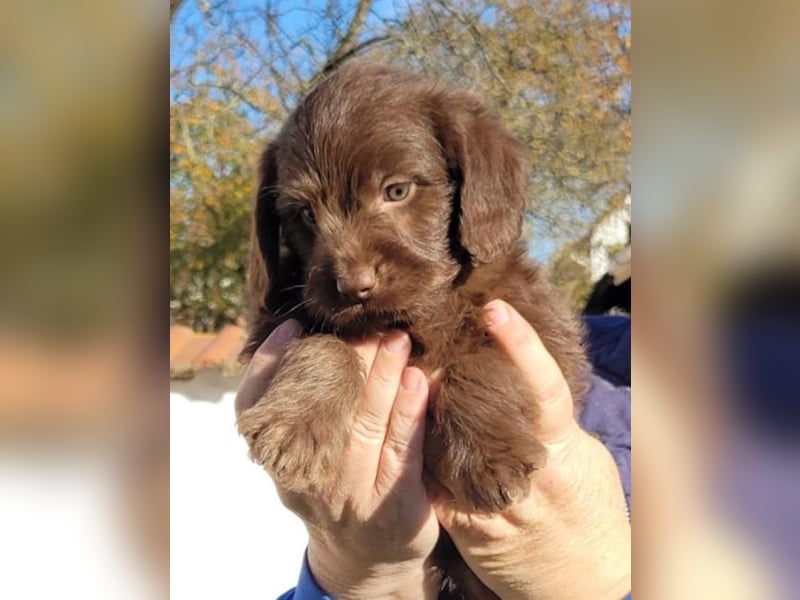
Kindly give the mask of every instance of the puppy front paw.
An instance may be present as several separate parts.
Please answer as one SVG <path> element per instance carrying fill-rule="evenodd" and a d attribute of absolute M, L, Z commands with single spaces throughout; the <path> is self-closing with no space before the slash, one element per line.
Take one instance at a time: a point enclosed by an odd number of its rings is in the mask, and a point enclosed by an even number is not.
<path fill-rule="evenodd" d="M 297 419 L 280 409 L 281 401 L 285 396 L 276 398 L 268 392 L 263 399 L 263 405 L 258 405 L 242 414 L 239 420 L 239 430 L 248 442 L 251 458 L 268 472 L 280 488 L 295 492 L 308 491 L 309 487 L 318 485 L 324 487 L 330 484 L 336 472 L 335 464 L 341 452 L 341 448 L 330 430 L 326 430 L 322 423 Z"/>
<path fill-rule="evenodd" d="M 264 467 L 280 488 L 292 492 L 309 492 L 331 488 L 335 484 L 346 443 L 356 401 L 363 387 L 364 378 L 363 369 L 358 355 L 342 341 L 330 336 L 315 336 L 294 341 L 287 349 L 265 393 L 253 407 L 242 412 L 238 419 L 238 429 L 249 445 L 251 459 Z"/>
<path fill-rule="evenodd" d="M 458 483 L 461 493 L 461 501 L 471 509 L 483 512 L 500 512 L 509 505 L 526 498 L 530 490 L 530 473 L 543 466 L 546 460 L 546 449 L 535 441 L 526 456 L 510 454 L 480 457 L 474 466 L 463 474 Z"/>
<path fill-rule="evenodd" d="M 546 461 L 546 449 L 532 435 L 528 435 L 518 448 L 504 447 L 492 448 L 492 441 L 485 438 L 481 445 L 469 448 L 462 443 L 450 445 L 435 456 L 430 456 L 429 466 L 439 480 L 451 490 L 457 503 L 466 510 L 490 513 L 500 512 L 511 504 L 524 499 L 530 491 L 530 474 L 544 465 Z"/>

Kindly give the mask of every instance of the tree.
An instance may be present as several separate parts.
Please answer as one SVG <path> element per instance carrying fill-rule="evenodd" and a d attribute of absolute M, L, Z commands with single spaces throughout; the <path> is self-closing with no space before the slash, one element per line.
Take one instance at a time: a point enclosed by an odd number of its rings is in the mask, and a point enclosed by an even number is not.
<path fill-rule="evenodd" d="M 251 121 L 237 106 L 217 100 L 206 90 L 201 90 L 190 101 L 171 107 L 170 148 L 171 183 L 170 222 L 170 292 L 171 314 L 199 329 L 213 330 L 225 323 L 235 321 L 239 313 L 245 273 L 242 259 L 248 252 L 252 180 L 249 158 L 257 155 L 258 145 Z"/>

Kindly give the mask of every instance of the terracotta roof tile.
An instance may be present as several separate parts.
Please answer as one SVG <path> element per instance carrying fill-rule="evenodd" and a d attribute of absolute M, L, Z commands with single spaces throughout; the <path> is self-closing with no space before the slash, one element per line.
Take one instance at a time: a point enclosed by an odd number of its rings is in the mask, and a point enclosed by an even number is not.
<path fill-rule="evenodd" d="M 239 369 L 238 355 L 245 343 L 246 333 L 243 328 L 233 325 L 227 325 L 219 333 L 215 334 L 193 332 L 190 328 L 182 326 L 175 326 L 170 328 L 170 377 L 174 379 L 191 379 L 199 370 L 207 368 L 221 368 L 225 374 L 235 372 Z"/>
<path fill-rule="evenodd" d="M 173 360 L 193 337 L 194 333 L 192 329 L 188 327 L 179 325 L 170 327 L 170 364 Z"/>
<path fill-rule="evenodd" d="M 235 364 L 239 353 L 243 347 L 246 337 L 245 331 L 241 328 L 233 325 L 229 325 L 224 328 L 214 337 L 209 345 L 197 356 L 192 360 L 192 366 L 196 369 L 203 368 L 208 366 L 227 365 Z"/>

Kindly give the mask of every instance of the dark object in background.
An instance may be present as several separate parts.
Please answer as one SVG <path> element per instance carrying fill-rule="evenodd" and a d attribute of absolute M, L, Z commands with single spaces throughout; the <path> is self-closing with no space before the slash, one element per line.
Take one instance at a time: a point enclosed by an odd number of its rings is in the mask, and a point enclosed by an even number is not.
<path fill-rule="evenodd" d="M 625 280 L 618 285 L 615 284 L 614 277 L 611 273 L 607 273 L 594 286 L 583 311 L 582 315 L 599 315 L 608 314 L 612 312 L 621 312 L 627 314 L 631 314 L 631 281 L 630 277 Z"/>
<path fill-rule="evenodd" d="M 774 439 L 790 440 L 795 444 L 800 438 L 800 332 L 800 270 L 797 266 L 777 265 L 744 277 L 735 283 L 723 312 L 720 327 L 720 343 L 731 387 L 735 413 L 742 422 Z"/>

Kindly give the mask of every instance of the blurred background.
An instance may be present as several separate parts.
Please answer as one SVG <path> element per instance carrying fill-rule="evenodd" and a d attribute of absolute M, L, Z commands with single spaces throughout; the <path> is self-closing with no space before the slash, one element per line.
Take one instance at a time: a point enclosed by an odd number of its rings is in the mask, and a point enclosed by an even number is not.
<path fill-rule="evenodd" d="M 800 70 L 799 4 L 789 0 L 640 3 L 635 8 L 637 51 L 631 56 L 630 8 L 616 3 L 550 2 L 288 3 L 172 2 L 169 15 L 159 1 L 84 0 L 67 4 L 33 0 L 0 3 L 0 567 L 0 598 L 148 598 L 168 596 L 167 567 L 173 566 L 173 597 L 266 596 L 293 583 L 304 543 L 302 528 L 278 505 L 267 477 L 246 459 L 244 444 L 233 434 L 232 399 L 238 376 L 233 356 L 241 335 L 238 307 L 254 159 L 301 94 L 330 66 L 356 56 L 405 65 L 483 94 L 529 148 L 533 169 L 527 231 L 532 255 L 546 263 L 577 309 L 586 308 L 591 288 L 629 278 L 628 197 L 636 189 L 636 319 L 633 330 L 634 595 L 645 598 L 800 598 L 800 476 L 800 363 Z M 634 113 L 635 150 L 630 161 L 630 114 Z M 635 91 L 630 86 L 631 58 L 637 62 Z M 170 171 L 161 157 L 169 134 Z M 162 112 L 169 93 L 169 133 Z M 165 309 L 168 267 L 170 310 Z"/>
<path fill-rule="evenodd" d="M 760 3 L 679 0 L 666 3 L 643 3 L 636 7 L 636 30 L 633 186 L 636 196 L 636 318 L 633 329 L 633 486 L 635 595 L 650 598 L 800 598 L 800 361 L 800 69 L 800 3 L 779 0 Z"/>
<path fill-rule="evenodd" d="M 158 169 L 167 144 L 165 128 L 159 136 L 154 124 L 165 123 L 168 18 L 159 2 L 83 1 L 62 3 L 37 0 L 0 3 L 0 598 L 151 598 L 167 595 L 169 536 L 168 390 L 165 347 L 167 270 L 166 241 L 159 252 L 158 239 L 167 239 L 166 168 Z"/>

